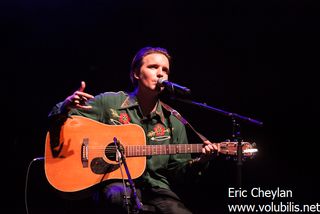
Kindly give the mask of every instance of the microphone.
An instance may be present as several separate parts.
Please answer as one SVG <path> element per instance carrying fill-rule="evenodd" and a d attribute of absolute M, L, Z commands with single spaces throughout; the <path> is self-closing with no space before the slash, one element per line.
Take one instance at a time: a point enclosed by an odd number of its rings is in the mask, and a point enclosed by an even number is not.
<path fill-rule="evenodd" d="M 159 78 L 157 82 L 159 84 L 157 85 L 163 86 L 171 93 L 177 95 L 190 95 L 191 91 L 191 90 L 186 87 L 178 85 L 178 84 L 170 82 L 170 81 Z"/>

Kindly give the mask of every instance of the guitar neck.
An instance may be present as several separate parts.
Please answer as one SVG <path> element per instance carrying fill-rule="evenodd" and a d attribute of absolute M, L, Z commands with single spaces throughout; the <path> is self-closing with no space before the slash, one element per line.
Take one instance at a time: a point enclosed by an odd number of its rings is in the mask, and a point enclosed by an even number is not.
<path fill-rule="evenodd" d="M 125 149 L 125 153 L 127 157 L 136 157 L 150 155 L 168 155 L 173 154 L 194 153 L 201 153 L 203 146 L 202 144 L 171 144 L 167 145 L 144 145 L 126 146 Z"/>

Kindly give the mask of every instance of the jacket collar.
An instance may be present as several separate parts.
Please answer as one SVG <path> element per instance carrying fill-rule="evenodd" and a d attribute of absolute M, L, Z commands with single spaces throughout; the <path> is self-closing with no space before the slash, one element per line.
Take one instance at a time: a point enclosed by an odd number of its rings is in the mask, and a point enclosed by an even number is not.
<path fill-rule="evenodd" d="M 129 93 L 125 100 L 122 103 L 119 109 L 120 110 L 126 109 L 134 107 L 139 107 L 138 100 L 135 92 L 131 92 L 133 93 Z M 166 108 L 163 108 L 162 103 L 159 99 L 156 109 L 155 114 L 159 116 L 163 124 L 164 123 L 165 125 L 165 118 L 163 110 L 168 111 Z M 168 113 L 170 114 L 170 112 L 165 112 Z"/>

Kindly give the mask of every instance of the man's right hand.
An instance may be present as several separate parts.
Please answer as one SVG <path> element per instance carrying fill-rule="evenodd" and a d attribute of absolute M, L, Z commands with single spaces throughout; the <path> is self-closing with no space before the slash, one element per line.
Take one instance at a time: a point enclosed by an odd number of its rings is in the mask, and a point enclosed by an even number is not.
<path fill-rule="evenodd" d="M 66 98 L 63 104 L 63 106 L 66 110 L 70 110 L 72 108 L 86 109 L 90 109 L 93 107 L 85 103 L 90 99 L 94 98 L 94 96 L 90 94 L 84 92 L 86 85 L 84 81 L 81 81 L 81 85 L 80 88 L 71 95 Z"/>

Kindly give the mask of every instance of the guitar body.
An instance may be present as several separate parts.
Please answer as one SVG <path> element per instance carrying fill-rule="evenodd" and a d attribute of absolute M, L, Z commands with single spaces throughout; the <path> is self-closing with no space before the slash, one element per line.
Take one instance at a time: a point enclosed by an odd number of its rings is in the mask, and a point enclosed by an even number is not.
<path fill-rule="evenodd" d="M 46 136 L 45 147 L 45 172 L 48 182 L 56 189 L 63 192 L 75 192 L 83 190 L 110 179 L 121 179 L 123 175 L 126 180 L 128 178 L 122 163 L 121 167 L 122 173 L 121 173 L 119 164 L 117 161 L 114 139 L 115 138 L 119 141 L 121 145 L 146 145 L 146 139 L 144 131 L 141 127 L 135 124 L 116 125 L 108 125 L 86 118 L 79 116 L 73 116 L 65 121 L 59 132 L 48 132 Z M 146 167 L 146 156 L 139 157 L 126 157 L 128 167 L 132 179 L 136 178 L 142 175 Z"/>

